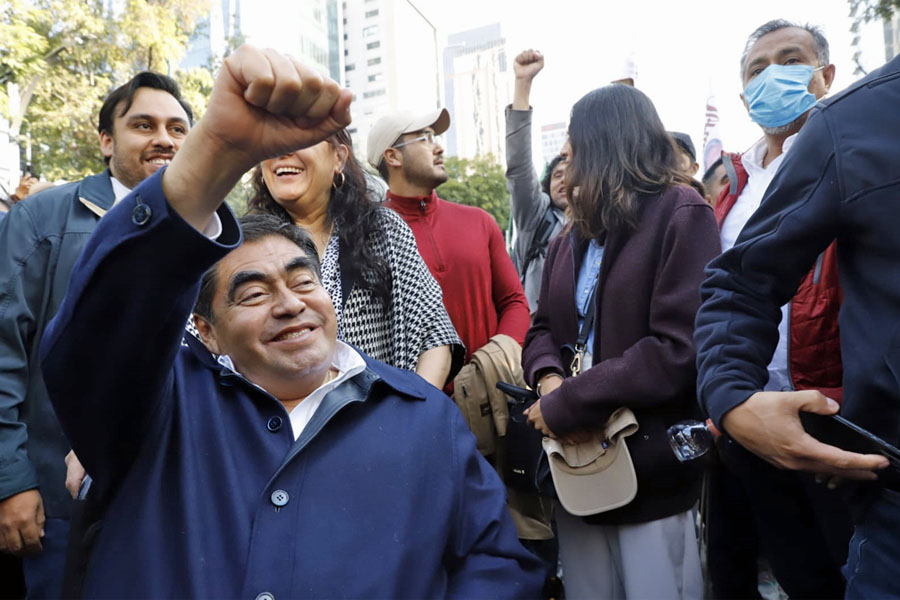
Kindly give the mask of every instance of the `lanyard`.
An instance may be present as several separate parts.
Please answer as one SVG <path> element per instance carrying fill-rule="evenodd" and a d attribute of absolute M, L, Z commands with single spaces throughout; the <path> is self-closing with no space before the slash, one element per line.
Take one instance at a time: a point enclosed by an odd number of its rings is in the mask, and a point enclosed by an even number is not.
<path fill-rule="evenodd" d="M 575 377 L 580 374 L 582 365 L 583 356 L 586 350 L 586 342 L 593 326 L 596 309 L 595 300 L 596 291 L 599 284 L 599 273 L 597 279 L 591 292 L 585 316 L 578 336 L 574 348 L 575 352 L 570 366 L 571 376 Z"/>

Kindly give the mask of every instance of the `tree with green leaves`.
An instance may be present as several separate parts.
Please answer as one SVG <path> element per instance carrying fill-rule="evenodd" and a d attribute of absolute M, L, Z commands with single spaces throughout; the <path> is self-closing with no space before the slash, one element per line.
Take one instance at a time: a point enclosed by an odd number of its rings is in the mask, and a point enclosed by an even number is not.
<path fill-rule="evenodd" d="M 877 18 L 887 21 L 891 19 L 893 15 L 900 7 L 900 0 L 849 0 L 851 11 L 851 17 L 861 19 L 867 23 Z"/>
<path fill-rule="evenodd" d="M 861 53 L 859 46 L 861 25 L 879 19 L 888 23 L 900 8 L 900 0 L 848 0 L 850 7 L 850 16 L 852 20 L 850 31 L 853 35 L 850 46 L 854 48 L 852 59 L 856 67 L 854 71 L 854 75 L 865 75 L 866 71 L 860 63 Z"/>
<path fill-rule="evenodd" d="M 448 181 L 440 186 L 436 192 L 444 199 L 466 205 L 479 207 L 489 212 L 503 231 L 507 230 L 509 225 L 510 206 L 504 170 L 492 154 L 471 159 L 455 157 L 444 158 L 444 165 L 449 176 Z"/>
<path fill-rule="evenodd" d="M 0 112 L 9 122 L 12 141 L 21 145 L 26 138 L 32 140 L 34 169 L 49 179 L 76 179 L 103 169 L 103 162 L 98 151 L 96 116 L 106 94 L 141 70 L 154 70 L 171 75 L 183 85 L 186 98 L 200 115 L 212 84 L 212 76 L 205 68 L 184 72 L 177 69 L 198 19 L 208 12 L 211 0 L 128 0 L 109 11 L 101 0 L 6 0 L 0 9 L 0 39 L 5 40 L 0 50 Z"/>

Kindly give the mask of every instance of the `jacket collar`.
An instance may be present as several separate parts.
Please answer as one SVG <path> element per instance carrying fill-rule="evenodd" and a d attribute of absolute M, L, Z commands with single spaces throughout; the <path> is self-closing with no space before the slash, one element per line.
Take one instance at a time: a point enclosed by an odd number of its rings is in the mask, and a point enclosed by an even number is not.
<path fill-rule="evenodd" d="M 93 213 L 99 217 L 104 216 L 109 209 L 113 206 L 115 199 L 111 181 L 109 169 L 105 169 L 102 173 L 84 178 L 79 185 L 78 194 L 80 203 Z"/>
<path fill-rule="evenodd" d="M 432 190 L 431 194 L 424 196 L 417 196 L 409 197 L 392 194 L 389 189 L 386 194 L 387 201 L 387 205 L 398 213 L 406 215 L 416 215 L 431 214 L 436 211 L 441 200 L 437 195 L 435 190 Z"/>
<path fill-rule="evenodd" d="M 366 371 L 354 377 L 328 394 L 330 395 L 339 389 L 350 386 L 351 382 L 355 382 L 354 388 L 358 388 L 358 393 L 353 395 L 355 399 L 364 400 L 368 397 L 374 384 L 378 382 L 405 396 L 424 400 L 426 397 L 418 386 L 413 385 L 409 374 L 374 360 L 353 346 L 366 362 Z M 182 344 L 187 347 L 203 366 L 217 373 L 220 382 L 228 381 L 229 386 L 235 378 L 241 379 L 252 385 L 249 381 L 218 362 L 212 353 L 194 336 L 186 332 Z M 356 399 L 359 393 L 363 395 Z"/>

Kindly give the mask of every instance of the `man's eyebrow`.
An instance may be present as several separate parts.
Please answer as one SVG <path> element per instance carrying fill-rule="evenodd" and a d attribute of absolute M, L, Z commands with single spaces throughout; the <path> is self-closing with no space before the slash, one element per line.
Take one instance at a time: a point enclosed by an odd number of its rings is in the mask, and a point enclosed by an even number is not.
<path fill-rule="evenodd" d="M 745 74 L 749 74 L 755 66 L 766 62 L 765 57 L 758 57 L 748 62 L 745 68 Z"/>
<path fill-rule="evenodd" d="M 299 270 L 309 270 L 315 276 L 315 270 L 313 261 L 308 256 L 298 256 L 288 262 L 285 266 L 285 272 L 291 272 Z"/>
<path fill-rule="evenodd" d="M 159 119 L 153 115 L 145 113 L 137 113 L 137 114 L 128 115 L 127 122 L 144 121 L 150 121 L 154 122 Z M 165 119 L 167 123 L 175 121 L 186 126 L 188 125 L 188 121 L 182 117 L 169 117 Z"/>
<path fill-rule="evenodd" d="M 780 58 L 784 56 L 789 54 L 802 53 L 804 52 L 804 48 L 800 46 L 791 46 L 780 49 L 776 55 Z"/>
<path fill-rule="evenodd" d="M 257 271 L 242 271 L 235 274 L 231 279 L 228 287 L 226 299 L 229 304 L 233 303 L 235 300 L 235 294 L 240 287 L 248 283 L 257 281 L 262 282 L 266 282 L 270 280 L 269 276 L 264 273 Z"/>

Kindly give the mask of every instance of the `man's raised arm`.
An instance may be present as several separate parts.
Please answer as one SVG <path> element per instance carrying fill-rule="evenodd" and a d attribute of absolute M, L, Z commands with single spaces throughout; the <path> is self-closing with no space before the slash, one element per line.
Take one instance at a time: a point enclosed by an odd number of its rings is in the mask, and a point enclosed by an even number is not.
<path fill-rule="evenodd" d="M 349 123 L 350 93 L 288 57 L 244 46 L 227 60 L 217 77 L 206 115 L 190 134 L 166 171 L 149 177 L 101 219 L 74 268 L 66 297 L 44 336 L 41 351 L 45 382 L 60 422 L 76 453 L 97 484 L 105 485 L 123 474 L 158 420 L 169 408 L 164 400 L 172 384 L 172 370 L 203 273 L 241 242 L 237 222 L 222 203 L 227 193 L 245 171 L 266 158 L 314 144 Z M 224 227 L 216 242 L 201 234 L 217 210 Z"/>

